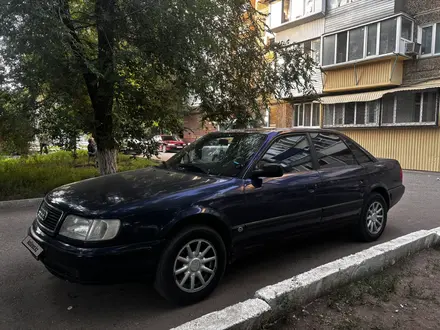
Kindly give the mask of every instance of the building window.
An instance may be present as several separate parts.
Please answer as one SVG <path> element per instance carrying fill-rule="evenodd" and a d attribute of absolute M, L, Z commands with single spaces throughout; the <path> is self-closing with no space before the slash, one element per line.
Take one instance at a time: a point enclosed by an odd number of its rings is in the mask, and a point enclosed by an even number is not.
<path fill-rule="evenodd" d="M 358 0 L 327 0 L 327 7 L 328 9 L 332 9 L 340 7 L 356 1 Z"/>
<path fill-rule="evenodd" d="M 342 63 L 347 61 L 347 32 L 342 32 L 337 35 L 337 39 L 336 56 L 336 63 Z"/>
<path fill-rule="evenodd" d="M 348 57 L 348 61 L 355 60 L 363 58 L 364 54 L 364 37 L 365 33 L 364 32 L 365 28 L 362 28 L 364 27 L 352 30 L 349 31 L 349 44 Z"/>
<path fill-rule="evenodd" d="M 279 1 L 274 1 L 270 3 L 270 11 L 271 15 L 270 22 L 270 27 L 272 28 L 277 27 L 284 23 L 301 19 L 304 17 L 312 15 L 323 11 L 323 0 L 281 0 Z"/>
<path fill-rule="evenodd" d="M 413 26 L 412 21 L 404 17 L 402 17 L 401 22 L 401 38 L 408 40 L 412 40 L 413 30 L 412 32 Z"/>
<path fill-rule="evenodd" d="M 312 40 L 307 41 L 301 44 L 304 50 L 316 63 L 320 63 L 320 54 L 321 40 L 319 37 L 318 39 Z"/>
<path fill-rule="evenodd" d="M 421 55 L 428 56 L 436 54 L 440 54 L 440 22 L 432 25 L 423 27 L 421 35 L 422 44 L 421 49 Z"/>
<path fill-rule="evenodd" d="M 387 20 L 354 29 L 323 37 L 323 48 L 322 65 L 324 66 L 359 60 L 371 56 L 375 56 L 387 54 L 392 54 L 396 52 L 397 41 L 401 38 L 412 40 L 413 22 L 405 17 L 396 17 Z M 397 24 L 401 24 L 402 29 L 397 29 Z M 365 51 L 365 38 L 367 48 Z M 399 30 L 401 34 L 397 35 Z"/>
<path fill-rule="evenodd" d="M 291 9 L 290 2 L 292 0 L 282 0 L 282 6 L 283 10 L 282 15 L 282 22 L 288 22 L 290 19 L 290 7 Z"/>
<path fill-rule="evenodd" d="M 334 64 L 335 58 L 335 43 L 336 35 L 330 35 L 332 36 L 327 36 L 323 38 L 323 58 L 322 62 L 324 66 Z"/>
<path fill-rule="evenodd" d="M 387 20 L 380 23 L 380 39 L 379 54 L 386 54 L 390 53 L 395 52 L 396 46 L 396 28 L 397 18 Z"/>
<path fill-rule="evenodd" d="M 422 40 L 421 53 L 422 55 L 431 54 L 432 52 L 433 32 L 433 26 L 429 26 L 422 29 Z"/>
<path fill-rule="evenodd" d="M 355 127 L 378 126 L 378 116 L 380 101 L 372 101 L 370 102 L 355 102 L 349 103 L 329 104 L 324 106 L 324 127 Z"/>
<path fill-rule="evenodd" d="M 372 24 L 367 27 L 368 32 L 367 41 L 367 56 L 369 56 L 376 55 L 377 51 L 377 24 Z"/>
<path fill-rule="evenodd" d="M 436 29 L 435 46 L 435 53 L 438 54 L 440 53 L 440 24 L 436 24 Z"/>
<path fill-rule="evenodd" d="M 295 127 L 299 126 L 312 127 L 319 127 L 320 109 L 320 103 L 305 103 L 303 104 L 294 104 L 293 125 Z"/>
<path fill-rule="evenodd" d="M 435 124 L 437 111 L 438 107 L 437 102 L 437 97 L 438 93 L 435 91 L 429 91 L 425 92 L 417 92 L 413 93 L 409 92 L 400 92 L 398 93 L 385 95 L 382 102 L 383 108 L 382 124 L 386 126 L 393 125 L 401 126 L 410 125 L 431 125 Z"/>

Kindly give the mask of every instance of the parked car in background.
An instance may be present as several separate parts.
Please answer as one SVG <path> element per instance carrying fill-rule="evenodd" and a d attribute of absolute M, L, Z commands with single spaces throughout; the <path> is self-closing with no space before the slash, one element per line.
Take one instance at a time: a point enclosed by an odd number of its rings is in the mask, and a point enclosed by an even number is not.
<path fill-rule="evenodd" d="M 61 278 L 80 283 L 92 283 L 124 279 L 133 276 L 144 279 L 149 273 L 155 277 L 155 287 L 162 296 L 178 304 L 189 304 L 202 300 L 211 293 L 220 282 L 227 264 L 256 247 L 260 247 L 270 242 L 279 242 L 307 232 L 345 226 L 351 226 L 357 238 L 367 242 L 377 240 L 385 230 L 388 211 L 403 197 L 402 170 L 397 160 L 377 159 L 352 140 L 338 132 L 318 129 L 298 129 L 282 131 L 261 130 L 220 132 L 205 135 L 160 166 L 96 178 L 63 186 L 47 194 L 23 243 L 34 257 L 42 261 L 49 271 Z"/>
<path fill-rule="evenodd" d="M 154 137 L 154 140 L 158 142 L 159 144 L 159 151 L 164 152 L 164 153 L 173 151 L 174 152 L 182 150 L 183 148 L 187 146 L 187 144 L 177 136 L 175 135 L 158 135 Z"/>

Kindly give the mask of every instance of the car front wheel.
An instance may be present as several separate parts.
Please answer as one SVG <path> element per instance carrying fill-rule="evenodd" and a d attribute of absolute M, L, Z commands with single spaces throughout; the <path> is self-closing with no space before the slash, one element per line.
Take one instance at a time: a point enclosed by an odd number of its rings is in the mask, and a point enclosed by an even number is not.
<path fill-rule="evenodd" d="M 388 209 L 387 204 L 384 199 L 382 195 L 378 193 L 372 193 L 369 197 L 364 204 L 363 210 L 357 226 L 357 235 L 362 241 L 369 242 L 377 240 L 382 234 L 385 229 L 387 221 L 387 215 Z"/>
<path fill-rule="evenodd" d="M 216 288 L 222 277 L 226 266 L 226 249 L 223 241 L 220 235 L 211 228 L 203 226 L 191 226 L 183 230 L 174 237 L 165 249 L 160 260 L 156 274 L 155 287 L 160 294 L 168 300 L 176 304 L 185 305 L 195 303 L 204 299 Z"/>

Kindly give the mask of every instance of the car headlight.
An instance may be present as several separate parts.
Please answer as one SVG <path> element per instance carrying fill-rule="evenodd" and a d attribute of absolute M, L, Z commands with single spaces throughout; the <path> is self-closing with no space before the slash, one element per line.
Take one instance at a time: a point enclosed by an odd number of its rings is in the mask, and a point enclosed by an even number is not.
<path fill-rule="evenodd" d="M 120 227 L 120 220 L 114 219 L 110 220 L 96 219 L 88 219 L 81 217 L 73 215 L 68 215 L 65 219 L 60 229 L 59 234 L 66 237 L 78 240 L 87 241 L 99 241 L 110 240 L 116 237 L 119 231 Z"/>

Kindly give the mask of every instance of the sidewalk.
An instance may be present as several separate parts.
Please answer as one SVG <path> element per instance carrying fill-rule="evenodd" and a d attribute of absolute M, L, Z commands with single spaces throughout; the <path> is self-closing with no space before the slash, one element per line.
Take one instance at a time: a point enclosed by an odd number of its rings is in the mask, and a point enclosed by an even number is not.
<path fill-rule="evenodd" d="M 359 281 L 355 282 L 290 313 L 285 319 L 272 324 L 268 329 L 275 330 L 306 329 L 397 329 L 401 330 L 424 329 L 438 329 L 440 320 L 440 281 L 440 251 L 437 247 L 418 253 L 407 259 L 401 261 L 383 272 Z"/>

